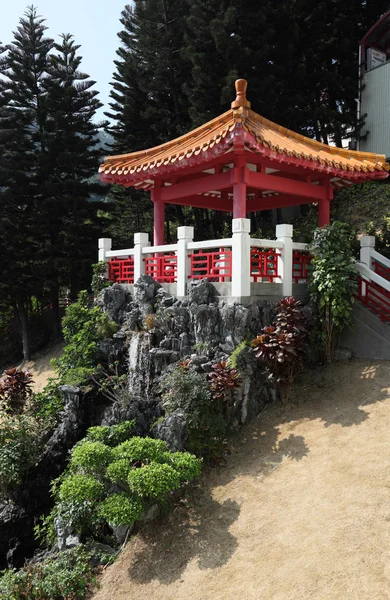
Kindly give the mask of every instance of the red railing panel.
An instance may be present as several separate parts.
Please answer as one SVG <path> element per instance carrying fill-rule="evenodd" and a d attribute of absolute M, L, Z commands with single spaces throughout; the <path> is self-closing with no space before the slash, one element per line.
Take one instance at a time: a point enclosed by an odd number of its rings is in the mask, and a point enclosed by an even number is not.
<path fill-rule="evenodd" d="M 389 281 L 390 281 L 390 267 L 388 267 L 377 261 L 377 260 L 373 259 L 373 265 L 375 273 L 376 273 L 385 279 Z"/>
<path fill-rule="evenodd" d="M 312 268 L 311 262 L 312 256 L 296 249 L 293 253 L 293 282 L 298 283 L 302 280 L 308 281 L 307 280 L 310 272 Z"/>
<path fill-rule="evenodd" d="M 390 322 L 390 292 L 386 290 L 379 285 L 371 281 L 369 281 L 360 276 L 358 277 L 358 299 L 379 316 L 382 321 L 386 322 Z"/>
<path fill-rule="evenodd" d="M 223 282 L 228 280 L 232 274 L 232 250 L 222 250 L 218 252 L 207 252 L 199 251 L 189 255 L 191 263 L 190 279 L 202 279 L 206 278 L 214 282 Z"/>
<path fill-rule="evenodd" d="M 134 262 L 133 258 L 129 257 L 123 258 L 118 258 L 114 257 L 108 261 L 108 279 L 115 283 L 134 283 Z"/>
<path fill-rule="evenodd" d="M 251 248 L 251 266 L 250 273 L 256 283 L 259 278 L 267 278 L 271 282 L 280 276 L 278 270 L 278 258 L 281 253 L 271 250 L 260 250 L 256 248 Z"/>
<path fill-rule="evenodd" d="M 177 281 L 177 256 L 174 254 L 156 254 L 152 257 L 145 258 L 145 273 L 160 283 L 172 283 Z"/>

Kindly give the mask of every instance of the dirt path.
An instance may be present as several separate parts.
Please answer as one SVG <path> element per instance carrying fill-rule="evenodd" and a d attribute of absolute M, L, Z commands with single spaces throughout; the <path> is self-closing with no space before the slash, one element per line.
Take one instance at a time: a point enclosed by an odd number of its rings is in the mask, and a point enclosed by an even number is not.
<path fill-rule="evenodd" d="M 349 364 L 337 364 L 313 377 L 316 387 L 310 389 L 302 382 L 295 394 L 296 407 L 271 406 L 253 423 L 242 430 L 226 465 L 204 477 L 201 488 L 186 505 L 180 506 L 168 517 L 148 526 L 132 540 L 116 564 L 107 569 L 95 600 L 390 600 L 390 363 L 358 361 Z"/>
<path fill-rule="evenodd" d="M 33 388 L 35 392 L 40 392 L 45 386 L 49 377 L 53 377 L 54 372 L 49 361 L 53 358 L 59 358 L 62 352 L 64 344 L 60 342 L 47 347 L 43 350 L 35 354 L 32 360 L 19 364 L 18 367 L 24 370 L 29 370 L 32 374 L 34 383 Z"/>

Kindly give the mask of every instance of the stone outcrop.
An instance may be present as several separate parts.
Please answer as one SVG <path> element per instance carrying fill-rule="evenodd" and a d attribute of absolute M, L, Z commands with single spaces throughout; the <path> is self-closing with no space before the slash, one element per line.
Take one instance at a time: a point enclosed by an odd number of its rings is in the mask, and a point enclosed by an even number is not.
<path fill-rule="evenodd" d="M 191 282 L 187 300 L 179 301 L 150 277 L 144 275 L 134 286 L 132 295 L 127 287 L 116 284 L 102 291 L 96 303 L 121 327 L 113 337 L 100 343 L 99 348 L 102 362 L 108 364 L 118 360 L 121 372 L 129 373 L 129 399 L 113 401 L 105 398 L 97 389 L 61 386 L 65 407 L 60 421 L 47 443 L 41 456 L 29 475 L 28 481 L 14 502 L 0 506 L 0 568 L 21 566 L 37 545 L 32 531 L 37 518 L 51 509 L 50 483 L 65 469 L 70 450 L 85 434 L 87 428 L 93 425 L 112 425 L 125 420 L 135 420 L 137 435 L 153 435 L 164 440 L 172 451 L 182 450 L 186 445 L 188 431 L 186 414 L 179 410 L 165 417 L 161 405 L 159 382 L 165 371 L 178 361 L 189 360 L 190 368 L 207 375 L 218 360 L 226 360 L 239 343 L 254 338 L 264 326 L 270 324 L 273 318 L 273 308 L 267 301 L 257 301 L 247 306 L 218 302 L 213 285 L 207 281 Z M 240 387 L 234 392 L 234 401 L 229 411 L 230 422 L 234 427 L 255 417 L 275 395 L 253 355 L 249 347 L 240 354 Z M 59 548 L 65 548 L 77 544 L 78 540 L 64 523 L 57 523 Z"/>
<path fill-rule="evenodd" d="M 131 399 L 128 408 L 113 405 L 108 408 L 103 420 L 104 424 L 112 424 L 123 419 L 125 415 L 136 419 L 138 427 L 142 430 L 153 421 L 151 414 L 157 419 L 161 414 L 158 385 L 161 376 L 169 366 L 181 360 L 190 359 L 190 368 L 206 373 L 210 372 L 213 364 L 219 360 L 225 360 L 242 341 L 254 338 L 264 326 L 270 324 L 273 318 L 273 308 L 268 302 L 258 301 L 246 306 L 239 304 L 226 304 L 219 302 L 212 284 L 205 280 L 189 283 L 188 298 L 179 302 L 149 276 L 142 276 L 134 286 L 134 296 L 130 296 L 127 290 L 121 292 L 118 285 L 105 289 L 100 300 L 100 305 L 111 317 L 115 312 L 122 328 L 116 335 L 127 340 L 123 360 L 127 361 Z M 231 413 L 232 425 L 244 424 L 258 414 L 266 403 L 274 398 L 274 394 L 249 349 L 245 364 L 240 368 L 241 378 L 240 388 L 235 392 L 235 401 Z M 187 432 L 186 415 L 179 411 L 160 421 L 153 429 L 153 435 L 165 440 L 172 450 L 182 450 L 185 446 Z M 114 354 L 115 341 L 108 341 L 101 345 L 101 350 L 106 352 L 108 359 Z"/>

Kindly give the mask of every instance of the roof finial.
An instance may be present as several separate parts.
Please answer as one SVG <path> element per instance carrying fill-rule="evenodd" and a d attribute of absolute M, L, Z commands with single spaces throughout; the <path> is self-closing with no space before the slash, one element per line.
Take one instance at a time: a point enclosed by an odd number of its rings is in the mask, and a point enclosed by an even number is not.
<path fill-rule="evenodd" d="M 236 109 L 242 107 L 250 108 L 251 104 L 246 98 L 247 82 L 245 79 L 239 79 L 235 81 L 236 96 L 236 100 L 231 103 L 231 109 Z"/>

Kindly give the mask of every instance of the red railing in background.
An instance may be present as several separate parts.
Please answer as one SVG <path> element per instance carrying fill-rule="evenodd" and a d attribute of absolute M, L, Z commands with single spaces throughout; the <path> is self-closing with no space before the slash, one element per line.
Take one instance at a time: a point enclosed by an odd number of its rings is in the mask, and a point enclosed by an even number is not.
<path fill-rule="evenodd" d="M 145 258 L 145 273 L 160 283 L 172 283 L 176 282 L 177 264 L 177 256 L 174 254 L 157 254 L 152 257 Z"/>
<path fill-rule="evenodd" d="M 369 281 L 359 276 L 358 281 L 358 299 L 380 317 L 381 321 L 386 322 L 390 322 L 390 292 L 389 292 L 377 284 L 371 281 Z"/>
<path fill-rule="evenodd" d="M 272 283 L 274 279 L 279 277 L 278 268 L 278 258 L 281 254 L 272 250 L 265 251 L 254 248 L 251 249 L 251 257 L 250 274 L 256 283 L 259 278 L 267 278 Z"/>
<path fill-rule="evenodd" d="M 232 250 L 222 250 L 218 252 L 207 252 L 199 251 L 190 255 L 191 266 L 190 279 L 201 279 L 205 278 L 215 282 L 223 282 L 232 276 Z"/>
<path fill-rule="evenodd" d="M 116 283 L 134 283 L 134 260 L 130 256 L 125 258 L 113 258 L 108 261 L 108 279 Z"/>
<path fill-rule="evenodd" d="M 293 272 L 292 276 L 295 283 L 298 283 L 302 280 L 307 280 L 309 274 L 312 268 L 311 265 L 312 256 L 306 253 L 303 253 L 299 250 L 293 250 Z"/>
<path fill-rule="evenodd" d="M 375 273 L 376 273 L 385 279 L 389 281 L 390 281 L 390 268 L 386 266 L 374 259 L 373 260 L 373 266 Z"/>

